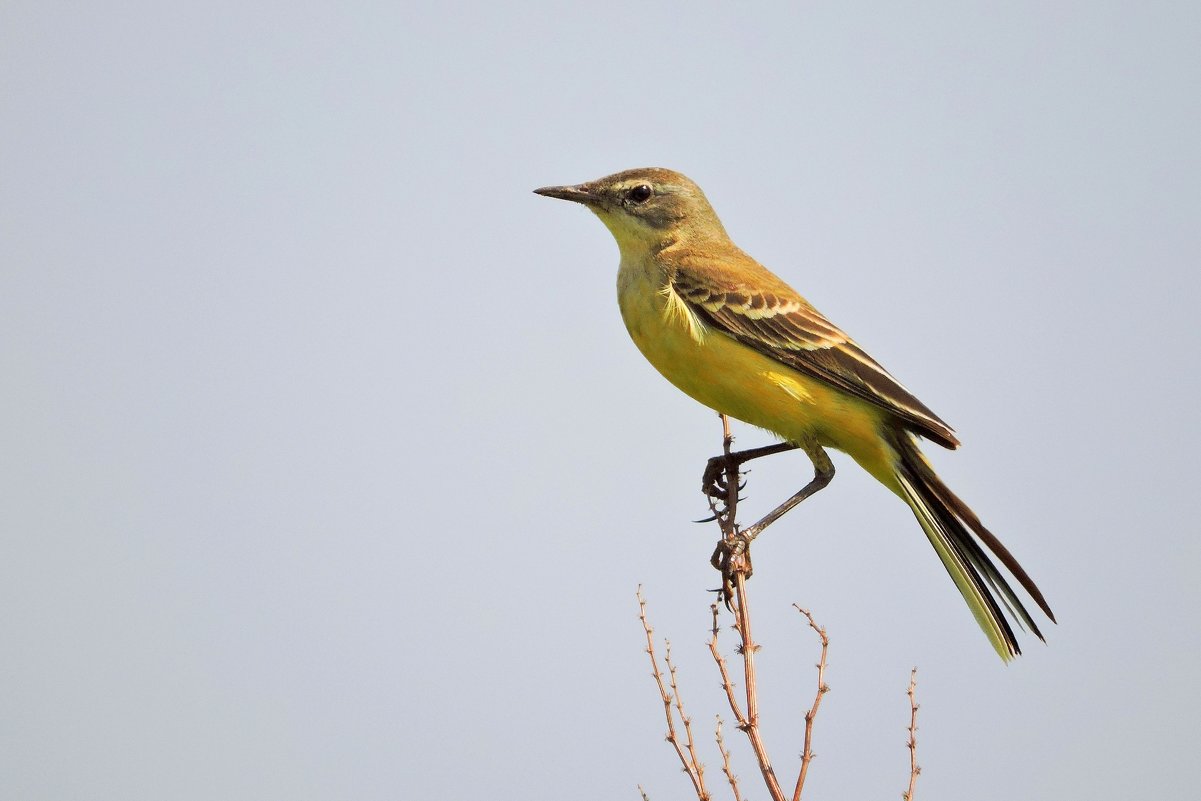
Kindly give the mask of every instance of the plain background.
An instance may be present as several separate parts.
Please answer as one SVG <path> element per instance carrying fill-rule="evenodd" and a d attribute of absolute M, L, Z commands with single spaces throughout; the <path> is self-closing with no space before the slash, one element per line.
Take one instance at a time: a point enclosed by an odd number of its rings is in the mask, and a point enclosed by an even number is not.
<path fill-rule="evenodd" d="M 724 793 L 708 733 L 723 703 L 705 644 L 715 529 L 687 522 L 706 513 L 697 478 L 721 435 L 715 416 L 678 393 L 645 364 L 625 335 L 614 302 L 615 244 L 586 210 L 529 193 L 644 164 L 678 168 L 704 187 L 737 242 L 807 295 L 959 431 L 965 447 L 930 458 L 1041 583 L 1061 622 L 1009 667 L 996 660 L 906 508 L 843 458 L 834 486 L 783 520 L 756 547 L 755 593 L 766 738 L 781 776 L 795 775 L 803 710 L 812 698 L 816 641 L 789 604 L 808 605 L 832 633 L 831 660 L 809 788 L 813 798 L 898 798 L 907 780 L 905 683 L 919 666 L 921 799 L 1187 798 L 1195 794 L 1201 597 L 1196 413 L 1201 185 L 1201 8 L 1195 3 L 784 3 L 752 9 L 725 4 L 38 3 L 0 5 L 0 797 L 15 799 L 637 799 L 637 782 L 657 801 L 691 794 L 668 745 L 636 618 L 635 587 L 643 583 L 659 635 L 670 635 L 715 792 Z M 809 477 L 806 460 L 793 454 L 754 467 L 745 514 L 763 511 Z M 765 798 L 744 743 L 730 733 L 747 797 Z M 740 446 L 770 441 L 741 427 Z"/>

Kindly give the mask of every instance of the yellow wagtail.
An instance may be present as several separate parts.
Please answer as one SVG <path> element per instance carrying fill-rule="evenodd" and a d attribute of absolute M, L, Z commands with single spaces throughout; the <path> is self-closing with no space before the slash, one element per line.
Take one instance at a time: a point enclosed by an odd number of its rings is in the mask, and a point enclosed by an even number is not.
<path fill-rule="evenodd" d="M 701 189 L 684 175 L 662 168 L 627 170 L 586 184 L 537 188 L 537 194 L 581 203 L 594 212 L 615 236 L 621 255 L 617 284 L 621 315 L 635 344 L 656 369 L 678 388 L 709 408 L 775 433 L 785 442 L 733 455 L 737 462 L 798 447 L 813 461 L 816 476 L 807 486 L 743 534 L 749 537 L 831 481 L 835 469 L 823 447 L 841 450 L 909 505 L 976 619 L 1004 661 L 1021 652 L 1001 605 L 1042 640 L 1041 632 L 1009 583 L 984 550 L 992 552 L 1053 622 L 1055 617 L 1037 587 L 1012 555 L 967 506 L 943 484 L 919 450 L 914 437 L 922 436 L 953 450 L 959 443 L 951 428 L 792 288 L 737 247 L 731 240 Z"/>

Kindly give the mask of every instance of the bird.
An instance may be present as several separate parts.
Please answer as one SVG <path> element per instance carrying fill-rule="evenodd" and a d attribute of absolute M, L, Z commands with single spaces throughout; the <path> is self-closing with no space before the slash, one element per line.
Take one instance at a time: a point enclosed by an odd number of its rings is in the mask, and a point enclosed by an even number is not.
<path fill-rule="evenodd" d="M 627 170 L 585 183 L 537 188 L 535 194 L 579 203 L 593 212 L 611 232 L 621 253 L 616 288 L 621 316 L 636 347 L 669 382 L 706 407 L 774 434 L 781 443 L 733 455 L 735 463 L 792 448 L 802 449 L 814 465 L 814 479 L 755 526 L 761 528 L 828 484 L 835 472 L 827 447 L 844 453 L 908 505 L 975 619 L 1005 663 L 1022 652 L 1009 619 L 1046 642 L 1036 622 L 991 553 L 1053 623 L 1056 619 L 1040 590 L 1011 553 L 968 506 L 944 484 L 920 450 L 918 437 L 952 450 L 960 444 L 952 428 L 912 394 L 861 347 L 790 286 L 735 245 L 699 185 L 670 169 L 652 167 Z"/>

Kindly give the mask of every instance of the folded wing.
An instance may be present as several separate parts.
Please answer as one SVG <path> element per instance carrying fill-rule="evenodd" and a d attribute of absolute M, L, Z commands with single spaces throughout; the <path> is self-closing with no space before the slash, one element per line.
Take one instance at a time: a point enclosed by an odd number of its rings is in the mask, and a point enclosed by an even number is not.
<path fill-rule="evenodd" d="M 737 273 L 705 259 L 685 259 L 670 280 L 669 288 L 704 322 L 778 362 L 884 408 L 903 420 L 910 430 L 952 450 L 959 444 L 953 430 L 807 301 L 770 272 L 739 252 L 736 257 L 753 265 L 749 282 L 745 263 Z"/>

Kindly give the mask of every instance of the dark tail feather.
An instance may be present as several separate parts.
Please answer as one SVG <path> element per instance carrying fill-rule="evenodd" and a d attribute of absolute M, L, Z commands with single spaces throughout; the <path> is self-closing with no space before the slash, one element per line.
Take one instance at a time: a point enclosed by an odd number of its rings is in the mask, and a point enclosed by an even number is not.
<path fill-rule="evenodd" d="M 983 526 L 977 516 L 939 479 L 918 449 L 911 435 L 899 431 L 893 445 L 900 456 L 898 473 L 914 511 L 948 571 L 959 587 L 977 619 L 1003 658 L 1021 653 L 1015 637 L 997 602 L 998 597 L 1016 622 L 1043 640 L 1043 635 L 1019 597 L 982 547 L 981 542 L 998 559 L 1054 623 L 1055 618 L 1042 594 L 1024 569 L 996 537 Z"/>
<path fill-rule="evenodd" d="M 1017 580 L 1023 588 L 1052 622 L 1057 622 L 1054 614 L 1037 586 L 1010 552 L 981 522 L 971 509 L 942 482 L 920 455 L 930 477 L 929 485 L 948 512 L 958 517 L 988 548 Z"/>

